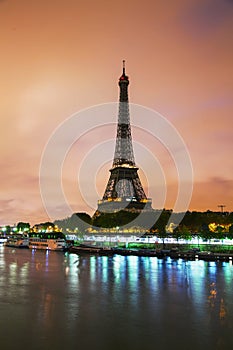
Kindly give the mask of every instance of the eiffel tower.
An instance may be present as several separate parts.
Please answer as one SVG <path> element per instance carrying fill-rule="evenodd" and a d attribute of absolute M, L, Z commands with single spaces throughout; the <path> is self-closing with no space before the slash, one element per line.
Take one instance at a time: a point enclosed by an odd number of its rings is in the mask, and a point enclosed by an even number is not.
<path fill-rule="evenodd" d="M 123 72 L 119 79 L 120 95 L 119 101 L 118 124 L 114 158 L 112 166 L 110 170 L 110 176 L 102 200 L 98 200 L 98 208 L 94 216 L 98 216 L 102 212 L 116 212 L 120 210 L 125 210 L 135 212 L 140 212 L 145 208 L 151 210 L 151 199 L 147 198 L 142 186 L 140 179 L 137 173 L 139 169 L 136 165 L 134 157 L 130 122 L 130 118 L 128 100 L 128 91 L 129 79 L 125 72 L 125 61 L 123 61 Z"/>

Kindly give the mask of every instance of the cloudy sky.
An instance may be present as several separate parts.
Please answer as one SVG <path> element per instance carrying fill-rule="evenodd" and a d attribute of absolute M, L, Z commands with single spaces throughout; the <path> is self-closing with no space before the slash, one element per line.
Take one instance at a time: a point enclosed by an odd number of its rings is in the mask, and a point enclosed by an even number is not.
<path fill-rule="evenodd" d="M 1 169 L 0 224 L 12 224 L 21 221 L 28 221 L 32 224 L 50 219 L 42 201 L 40 191 L 40 171 L 41 157 L 56 130 L 63 130 L 71 116 L 91 107 L 117 101 L 118 97 L 118 79 L 122 71 L 122 60 L 126 59 L 126 68 L 130 81 L 129 92 L 130 102 L 158 112 L 177 130 L 186 145 L 191 158 L 193 170 L 193 191 L 189 210 L 219 210 L 218 205 L 225 204 L 228 211 L 232 211 L 233 185 L 232 137 L 233 125 L 233 0 L 175 0 L 171 1 L 151 0 L 120 0 L 116 1 L 98 0 L 94 1 L 86 0 L 0 0 L 0 77 Z M 68 214 L 57 198 L 53 186 L 62 171 L 62 186 L 67 203 L 73 211 L 85 211 L 93 215 L 97 201 L 103 194 L 109 175 L 114 148 L 114 142 L 107 143 L 115 137 L 115 126 L 109 124 L 103 129 L 98 125 L 104 117 L 93 107 L 93 128 L 82 121 L 86 118 L 76 119 L 77 139 L 66 143 L 70 132 L 61 133 L 60 148 L 68 147 L 62 170 L 47 181 L 47 191 L 53 196 L 59 219 Z M 152 197 L 154 209 L 160 207 L 161 186 L 166 189 L 165 207 L 173 208 L 178 191 L 176 167 L 164 145 L 144 131 L 142 120 L 141 128 L 132 128 L 136 161 L 140 168 L 140 176 L 148 196 Z M 85 160 L 95 165 L 91 175 Z M 107 151 L 105 161 L 101 147 L 106 143 Z M 139 153 L 145 143 L 148 152 Z M 108 117 L 111 121 L 117 117 L 117 113 Z M 150 126 L 148 121 L 144 126 L 148 130 Z M 58 148 L 55 157 L 60 156 Z M 102 154 L 98 158 L 92 154 Z M 79 178 L 80 168 L 83 174 Z"/>

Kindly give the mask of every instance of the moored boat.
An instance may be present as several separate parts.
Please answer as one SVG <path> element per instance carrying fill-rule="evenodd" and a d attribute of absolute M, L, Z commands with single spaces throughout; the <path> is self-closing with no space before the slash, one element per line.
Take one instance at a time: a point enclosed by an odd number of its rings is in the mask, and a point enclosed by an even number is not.
<path fill-rule="evenodd" d="M 29 248 L 29 238 L 27 237 L 11 237 L 5 242 L 5 246 L 15 248 Z"/>
<path fill-rule="evenodd" d="M 0 239 L 0 244 L 5 244 L 7 242 L 8 238 L 6 236 L 2 236 L 1 234 Z"/>
<path fill-rule="evenodd" d="M 32 249 L 46 250 L 61 251 L 65 251 L 67 248 L 67 244 L 65 239 L 62 234 L 63 233 L 57 232 L 53 232 L 53 233 L 37 235 L 33 235 L 29 237 L 29 248 Z"/>
<path fill-rule="evenodd" d="M 71 253 L 81 254 L 84 253 L 92 254 L 107 255 L 113 255 L 115 250 L 110 247 L 98 246 L 92 245 L 80 244 L 78 245 L 69 247 L 68 250 Z"/>
<path fill-rule="evenodd" d="M 34 237 L 29 239 L 29 248 L 32 249 L 52 250 L 60 251 L 64 251 L 66 248 L 66 244 L 65 240 L 60 238 L 58 239 L 54 239 L 38 238 Z"/>

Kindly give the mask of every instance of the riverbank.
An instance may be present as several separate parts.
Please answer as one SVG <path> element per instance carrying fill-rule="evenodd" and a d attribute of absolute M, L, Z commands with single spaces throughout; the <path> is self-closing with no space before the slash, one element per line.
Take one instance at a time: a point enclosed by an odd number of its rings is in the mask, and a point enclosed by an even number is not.
<path fill-rule="evenodd" d="M 71 253 L 81 254 L 85 253 L 87 254 L 108 255 L 115 255 L 132 256 L 151 257 L 164 258 L 169 257 L 173 259 L 199 260 L 214 261 L 228 261 L 228 262 L 233 260 L 233 249 L 228 249 L 226 251 L 219 249 L 219 251 L 212 251 L 205 249 L 200 249 L 204 247 L 195 247 L 188 245 L 183 245 L 179 247 L 172 245 L 168 245 L 165 247 L 160 246 L 151 248 L 143 244 L 137 245 L 132 245 L 127 247 L 123 246 L 115 246 L 111 247 L 107 246 L 88 245 L 83 244 L 79 245 L 73 246 L 67 250 Z"/>
<path fill-rule="evenodd" d="M 118 244 L 118 247 L 133 249 L 160 249 L 158 250 L 164 249 L 169 250 L 174 249 L 172 250 L 177 249 L 182 252 L 186 252 L 192 250 L 197 250 L 201 252 L 207 251 L 209 252 L 216 253 L 220 253 L 233 254 L 233 245 L 217 244 L 207 244 L 209 243 L 204 244 L 182 243 L 183 244 L 177 243 L 168 243 L 164 244 L 160 243 L 155 244 L 149 243 L 130 243 L 126 246 L 125 244 Z"/>

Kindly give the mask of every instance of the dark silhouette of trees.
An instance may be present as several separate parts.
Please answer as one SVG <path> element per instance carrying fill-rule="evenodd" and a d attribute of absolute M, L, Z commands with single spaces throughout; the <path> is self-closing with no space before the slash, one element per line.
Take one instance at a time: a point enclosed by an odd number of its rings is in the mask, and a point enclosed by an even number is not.
<path fill-rule="evenodd" d="M 157 236 L 162 239 L 163 244 L 163 248 L 165 248 L 165 239 L 168 235 L 166 230 L 169 219 L 171 215 L 172 211 L 170 210 L 163 209 L 161 212 L 161 213 L 157 220 L 151 229 L 151 231 L 154 231 Z"/>
<path fill-rule="evenodd" d="M 19 222 L 17 225 L 17 231 L 28 231 L 30 228 L 30 224 L 28 223 L 23 222 Z"/>
<path fill-rule="evenodd" d="M 57 226 L 64 232 L 65 232 L 68 230 L 70 231 L 83 233 L 90 227 L 91 223 L 91 218 L 87 213 L 79 212 L 77 213 L 75 213 L 70 217 L 63 219 L 59 220 L 55 220 L 54 223 Z"/>
<path fill-rule="evenodd" d="M 145 234 L 154 235 L 159 236 L 163 241 L 168 237 L 175 237 L 177 240 L 182 239 L 189 240 L 191 236 L 201 238 L 208 241 L 213 238 L 216 239 L 223 239 L 224 237 L 233 238 L 233 212 L 229 213 L 215 212 L 208 210 L 204 212 L 192 211 L 187 211 L 179 224 L 176 228 L 173 233 L 167 231 L 167 225 L 173 210 L 161 209 L 163 210 L 156 210 L 140 213 L 140 215 L 136 212 L 131 212 L 124 210 L 114 213 L 102 213 L 98 216 L 92 218 L 87 213 L 83 212 L 75 213 L 70 217 L 59 220 L 55 220 L 54 223 L 48 222 L 39 224 L 34 226 L 43 228 L 45 230 L 50 226 L 54 227 L 55 224 L 65 233 L 69 231 L 77 232 L 79 234 L 84 234 L 90 227 L 101 228 L 114 228 L 119 227 L 119 232 L 121 228 L 138 228 L 145 229 Z M 17 228 L 31 227 L 28 223 L 19 222 Z M 182 213 L 173 213 L 174 217 L 174 223 L 179 221 L 179 218 Z M 209 225 L 215 223 L 213 224 L 210 231 Z"/>
<path fill-rule="evenodd" d="M 187 226 L 183 225 L 180 225 L 175 228 L 173 233 L 172 236 L 176 238 L 178 242 L 179 239 L 189 240 L 193 237 L 192 236 L 190 232 L 190 230 Z"/>
<path fill-rule="evenodd" d="M 37 231 L 45 231 L 49 229 L 50 228 L 54 229 L 55 225 L 54 223 L 50 222 L 46 222 L 42 223 L 36 224 L 32 227 L 32 230 Z"/>

